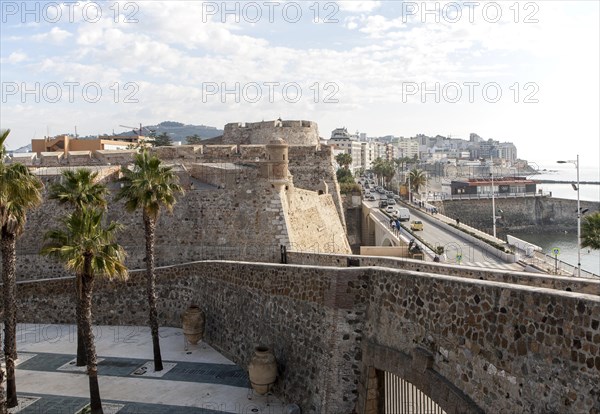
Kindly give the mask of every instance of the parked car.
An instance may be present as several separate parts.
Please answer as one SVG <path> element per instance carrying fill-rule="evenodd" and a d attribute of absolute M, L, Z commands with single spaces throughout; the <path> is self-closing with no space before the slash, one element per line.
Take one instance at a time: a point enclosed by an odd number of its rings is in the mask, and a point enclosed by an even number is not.
<path fill-rule="evenodd" d="M 410 226 L 411 230 L 416 231 L 423 231 L 423 224 L 421 221 L 417 220 L 413 221 L 412 221 Z"/>

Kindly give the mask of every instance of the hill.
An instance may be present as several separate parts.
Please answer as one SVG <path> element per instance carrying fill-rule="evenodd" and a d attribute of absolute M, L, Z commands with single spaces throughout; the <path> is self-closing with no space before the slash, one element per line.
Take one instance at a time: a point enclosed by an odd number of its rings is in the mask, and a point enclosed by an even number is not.
<path fill-rule="evenodd" d="M 151 132 L 155 132 L 157 136 L 165 132 L 174 141 L 179 141 L 185 144 L 187 136 L 199 135 L 203 139 L 208 139 L 217 137 L 223 134 L 223 130 L 211 126 L 201 125 L 184 124 L 179 122 L 169 121 L 164 121 L 156 125 L 143 126 L 143 131 L 144 135 L 148 135 Z M 117 135 L 124 136 L 132 135 L 133 131 L 129 131 Z"/>

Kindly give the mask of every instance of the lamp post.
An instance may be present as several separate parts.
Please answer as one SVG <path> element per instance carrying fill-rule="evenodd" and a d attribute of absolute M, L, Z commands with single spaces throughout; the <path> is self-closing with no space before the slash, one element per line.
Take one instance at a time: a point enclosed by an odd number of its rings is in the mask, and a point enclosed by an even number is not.
<path fill-rule="evenodd" d="M 491 165 L 490 170 L 492 189 L 491 187 L 492 193 L 492 200 L 493 220 L 493 237 L 496 238 L 496 215 L 494 189 L 494 185 L 493 164 L 493 156 L 491 156 Z"/>
<path fill-rule="evenodd" d="M 576 160 L 563 160 L 556 162 L 562 164 L 566 163 L 570 163 L 575 165 L 577 172 L 577 184 L 576 188 L 577 194 L 577 246 L 578 264 L 577 262 L 578 277 L 582 276 L 581 275 L 581 249 L 580 245 L 581 235 L 581 216 L 582 214 L 580 206 L 580 194 L 579 187 L 580 189 L 579 174 L 579 156 L 578 154 Z"/>

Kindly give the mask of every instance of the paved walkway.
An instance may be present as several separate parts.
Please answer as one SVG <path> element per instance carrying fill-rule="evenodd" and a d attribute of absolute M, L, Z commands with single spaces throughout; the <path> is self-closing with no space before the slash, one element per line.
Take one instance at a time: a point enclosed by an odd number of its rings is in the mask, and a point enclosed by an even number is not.
<path fill-rule="evenodd" d="M 105 414 L 119 413 L 154 414 L 171 413 L 194 414 L 240 413 L 279 414 L 284 413 L 284 405 L 273 396 L 259 396 L 250 389 L 247 372 L 224 357 L 204 342 L 184 348 L 184 339 L 181 328 L 161 328 L 161 347 L 164 369 L 159 373 L 153 372 L 151 336 L 148 327 L 98 326 L 95 328 L 100 390 Z M 85 368 L 76 367 L 74 361 L 76 350 L 76 327 L 72 325 L 33 325 L 19 324 L 17 331 L 17 347 L 19 354 L 16 373 L 17 389 L 20 405 L 10 410 L 11 413 L 34 414 L 50 413 L 61 414 L 77 413 L 89 403 L 89 390 Z"/>

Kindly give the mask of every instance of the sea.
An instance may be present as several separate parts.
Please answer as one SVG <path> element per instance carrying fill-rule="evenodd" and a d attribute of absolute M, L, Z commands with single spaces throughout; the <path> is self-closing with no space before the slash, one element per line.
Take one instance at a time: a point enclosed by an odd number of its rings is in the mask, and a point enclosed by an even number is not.
<path fill-rule="evenodd" d="M 566 232 L 542 233 L 534 234 L 511 231 L 510 234 L 541 247 L 545 253 L 553 257 L 552 251 L 556 248 L 560 249 L 557 259 L 575 266 L 577 262 L 577 230 Z M 539 173 L 528 177 L 537 180 L 545 179 L 577 183 L 577 170 L 574 164 L 541 163 L 530 162 L 532 166 L 537 167 Z M 541 183 L 536 188 L 552 193 L 552 197 L 576 200 L 578 195 L 570 183 L 564 184 L 551 184 Z M 581 248 L 581 268 L 600 276 L 600 251 Z M 579 184 L 580 200 L 600 202 L 600 185 L 594 184 Z M 580 165 L 579 181 L 600 182 L 600 166 Z"/>

